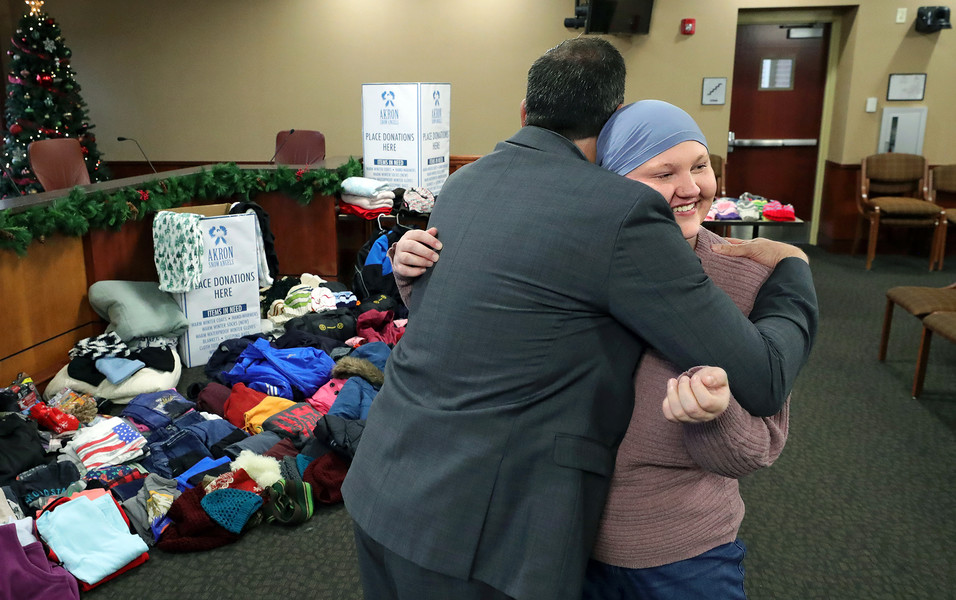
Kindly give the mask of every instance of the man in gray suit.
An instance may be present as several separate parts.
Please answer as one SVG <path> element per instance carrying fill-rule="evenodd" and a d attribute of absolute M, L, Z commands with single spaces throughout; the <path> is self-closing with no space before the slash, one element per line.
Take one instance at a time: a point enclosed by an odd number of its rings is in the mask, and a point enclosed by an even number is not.
<path fill-rule="evenodd" d="M 580 38 L 562 43 L 537 60 L 530 70 L 522 129 L 487 155 L 448 178 L 429 222 L 442 233 L 442 259 L 414 284 L 408 329 L 388 360 L 385 382 L 370 411 L 363 438 L 342 489 L 346 506 L 354 520 L 363 585 L 367 599 L 578 599 L 614 462 L 615 450 L 629 422 L 633 404 L 632 374 L 643 350 L 651 345 L 682 369 L 709 363 L 726 369 L 735 398 L 754 415 L 772 415 L 780 408 L 809 353 L 817 323 L 816 299 L 807 263 L 793 256 L 780 260 L 756 301 L 750 322 L 705 275 L 661 196 L 648 187 L 593 165 L 595 140 L 602 126 L 623 100 L 624 62 L 613 46 L 600 39 Z"/>

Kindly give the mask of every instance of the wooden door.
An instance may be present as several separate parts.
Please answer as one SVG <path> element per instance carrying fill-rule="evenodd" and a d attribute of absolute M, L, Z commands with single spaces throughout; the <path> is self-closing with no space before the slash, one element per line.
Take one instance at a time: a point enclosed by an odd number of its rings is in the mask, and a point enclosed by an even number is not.
<path fill-rule="evenodd" d="M 748 192 L 793 205 L 797 217 L 809 221 L 812 214 L 820 128 L 826 76 L 829 24 L 816 25 L 822 32 L 801 31 L 788 36 L 789 28 L 778 25 L 738 25 L 731 102 L 730 135 L 728 146 L 726 188 L 729 196 L 735 197 Z"/>

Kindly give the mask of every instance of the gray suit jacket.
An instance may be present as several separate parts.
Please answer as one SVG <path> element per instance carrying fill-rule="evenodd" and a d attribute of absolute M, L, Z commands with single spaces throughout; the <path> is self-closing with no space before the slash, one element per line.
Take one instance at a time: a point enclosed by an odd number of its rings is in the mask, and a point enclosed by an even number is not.
<path fill-rule="evenodd" d="M 754 414 L 772 414 L 780 408 L 809 352 L 816 327 L 816 300 L 808 267 L 799 259 L 782 260 L 757 300 L 752 316 L 755 327 L 703 273 L 697 256 L 682 237 L 669 207 L 654 190 L 590 164 L 571 141 L 544 129 L 526 126 L 492 153 L 459 170 L 445 182 L 429 224 L 437 227 L 443 244 L 441 260 L 415 284 L 407 330 L 388 361 L 385 384 L 372 405 L 361 444 L 342 488 L 348 511 L 361 528 L 387 548 L 427 568 L 458 577 L 479 579 L 517 598 L 578 598 L 614 464 L 615 450 L 629 422 L 633 404 L 632 375 L 641 353 L 650 344 L 682 369 L 705 363 L 727 369 L 736 399 Z"/>

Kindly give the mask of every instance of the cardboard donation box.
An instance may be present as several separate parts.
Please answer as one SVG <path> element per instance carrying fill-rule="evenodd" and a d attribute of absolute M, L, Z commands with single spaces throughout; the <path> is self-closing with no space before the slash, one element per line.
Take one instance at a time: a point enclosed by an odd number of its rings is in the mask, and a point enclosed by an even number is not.
<path fill-rule="evenodd" d="M 390 187 L 424 187 L 437 196 L 449 172 L 450 128 L 450 106 L 451 86 L 447 83 L 391 83 L 387 84 L 363 84 L 363 160 L 365 177 L 387 182 Z"/>
<path fill-rule="evenodd" d="M 179 351 L 185 367 L 203 366 L 222 341 L 261 332 L 255 223 L 255 214 L 228 214 L 230 203 L 173 209 L 177 212 L 201 214 L 204 240 L 203 274 L 199 287 L 185 293 L 173 294 L 189 322 L 189 327 L 179 341 Z"/>

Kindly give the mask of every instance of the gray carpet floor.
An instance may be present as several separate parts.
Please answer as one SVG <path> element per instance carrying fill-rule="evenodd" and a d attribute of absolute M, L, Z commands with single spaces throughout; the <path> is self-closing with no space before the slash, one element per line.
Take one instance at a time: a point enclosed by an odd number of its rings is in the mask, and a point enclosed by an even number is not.
<path fill-rule="evenodd" d="M 793 392 L 790 441 L 777 464 L 740 482 L 748 511 L 740 535 L 747 545 L 747 589 L 750 600 L 777 599 L 886 600 L 890 599 L 956 599 L 956 346 L 938 338 L 932 348 L 924 393 L 915 401 L 910 393 L 921 328 L 917 320 L 897 309 L 886 363 L 876 359 L 887 288 L 898 285 L 942 286 L 956 281 L 956 259 L 951 257 L 944 272 L 928 273 L 924 256 L 878 256 L 872 271 L 865 272 L 861 256 L 832 255 L 816 248 L 808 248 L 821 306 L 821 327 L 814 351 Z M 149 562 L 83 595 L 97 600 L 136 599 L 228 600 L 252 598 L 359 600 L 361 593 L 349 518 L 341 505 L 319 508 L 310 522 L 297 526 L 260 525 L 235 544 L 204 553 L 176 555 L 153 549 Z M 196 370 L 189 370 L 180 386 L 197 377 Z"/>

